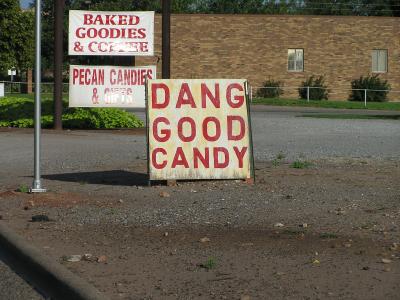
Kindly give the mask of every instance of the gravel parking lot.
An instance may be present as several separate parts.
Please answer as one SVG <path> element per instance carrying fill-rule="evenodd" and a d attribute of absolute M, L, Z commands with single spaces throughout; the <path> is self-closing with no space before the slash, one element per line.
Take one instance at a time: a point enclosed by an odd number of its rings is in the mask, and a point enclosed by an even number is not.
<path fill-rule="evenodd" d="M 270 111 L 257 108 L 252 115 L 255 157 L 257 161 L 265 161 L 272 160 L 281 152 L 290 160 L 301 158 L 309 160 L 343 157 L 348 158 L 398 159 L 400 155 L 400 122 L 396 120 L 347 120 L 319 119 L 299 117 L 303 111 Z M 145 135 L 139 130 L 126 134 L 122 131 L 108 132 L 68 131 L 58 134 L 51 131 L 44 131 L 43 137 L 42 152 L 43 174 L 49 174 L 71 170 L 82 171 L 100 167 L 113 168 L 121 168 L 136 160 L 145 158 Z M 33 135 L 31 130 L 7 130 L 0 133 L 1 137 L 0 147 L 2 168 L 0 174 L 8 174 L 9 170 L 14 170 L 15 174 L 32 175 L 33 161 Z M 138 113 L 143 119 L 143 113 Z"/>
<path fill-rule="evenodd" d="M 303 118 L 298 111 L 267 111 L 257 108 L 253 116 L 257 185 L 248 185 L 240 181 L 215 181 L 179 182 L 179 186 L 167 187 L 161 183 L 148 188 L 146 179 L 145 140 L 142 130 L 114 131 L 66 131 L 59 133 L 45 130 L 43 137 L 43 183 L 49 190 L 47 194 L 33 195 L 13 191 L 21 185 L 32 185 L 32 130 L 4 130 L 0 132 L 0 164 L 0 214 L 5 222 L 50 256 L 90 282 L 113 299 L 250 299 L 383 299 L 398 299 L 400 277 L 400 187 L 400 122 L 395 120 L 340 120 Z M 95 260 L 72 263 L 63 260 L 64 256 L 91 253 Z M 293 169 L 290 162 L 300 158 L 310 162 L 312 166 L 302 169 Z M 34 214 L 47 214 L 52 221 L 35 223 L 29 221 Z M 285 157 L 277 160 L 278 153 L 283 153 Z"/>

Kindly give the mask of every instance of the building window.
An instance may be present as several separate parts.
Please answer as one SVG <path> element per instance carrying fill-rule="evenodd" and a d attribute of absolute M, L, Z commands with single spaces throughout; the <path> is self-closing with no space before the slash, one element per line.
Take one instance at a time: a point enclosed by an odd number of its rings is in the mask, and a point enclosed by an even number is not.
<path fill-rule="evenodd" d="M 387 71 L 387 57 L 388 57 L 386 49 L 377 49 L 372 51 L 372 72 L 382 73 L 386 73 Z"/>
<path fill-rule="evenodd" d="M 288 49 L 288 71 L 301 72 L 303 72 L 304 66 L 303 60 L 304 61 L 303 49 Z"/>

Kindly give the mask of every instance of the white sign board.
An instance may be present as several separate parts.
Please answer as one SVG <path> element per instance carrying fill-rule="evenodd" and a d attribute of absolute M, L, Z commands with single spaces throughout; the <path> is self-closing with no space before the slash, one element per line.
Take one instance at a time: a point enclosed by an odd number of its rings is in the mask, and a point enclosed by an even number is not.
<path fill-rule="evenodd" d="M 4 97 L 4 83 L 0 83 L 0 98 L 3 97 Z"/>
<path fill-rule="evenodd" d="M 212 79 L 167 80 L 162 79 L 148 81 L 148 108 L 149 126 L 148 130 L 149 142 L 149 170 L 150 180 L 214 179 L 245 179 L 251 177 L 251 160 L 252 154 L 250 140 L 249 118 L 245 90 L 245 79 Z"/>
<path fill-rule="evenodd" d="M 14 69 L 10 69 L 12 70 L 8 70 L 8 75 L 11 76 L 11 75 L 14 76 L 16 75 L 16 70 Z"/>
<path fill-rule="evenodd" d="M 103 55 L 122 56 L 154 56 L 154 12 L 110 12 L 70 10 L 69 15 L 69 55 Z"/>
<path fill-rule="evenodd" d="M 146 75 L 148 79 L 156 79 L 156 66 L 130 67 L 108 66 L 90 66 L 70 65 L 69 95 L 69 107 L 145 107 L 145 85 Z"/>

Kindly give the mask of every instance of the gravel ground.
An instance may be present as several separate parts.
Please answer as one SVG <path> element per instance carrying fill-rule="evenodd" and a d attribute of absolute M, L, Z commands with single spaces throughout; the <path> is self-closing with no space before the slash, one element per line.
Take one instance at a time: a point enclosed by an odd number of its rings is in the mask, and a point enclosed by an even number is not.
<path fill-rule="evenodd" d="M 22 279 L 16 274 L 5 264 L 0 260 L 0 299 L 5 300 L 33 300 L 46 299 L 43 297 Z"/>
<path fill-rule="evenodd" d="M 296 111 L 284 112 L 255 111 L 253 117 L 257 185 L 248 185 L 240 181 L 212 181 L 178 182 L 178 186 L 167 187 L 161 182 L 148 188 L 146 178 L 145 141 L 142 130 L 105 132 L 83 131 L 45 132 L 43 136 L 43 182 L 49 193 L 32 195 L 13 191 L 22 184 L 32 185 L 32 130 L 0 130 L 0 213 L 2 220 L 52 257 L 86 279 L 113 299 L 250 299 L 334 299 L 398 299 L 400 275 L 400 205 L 400 122 L 384 120 L 339 120 L 299 118 Z M 101 261 L 62 262 L 63 255 L 90 253 Z M 290 165 L 293 160 L 301 158 L 312 163 L 306 169 L 293 169 Z M 31 216 L 44 213 L 51 218 L 50 222 L 30 223 Z M 286 156 L 280 160 L 275 159 L 280 151 Z"/>

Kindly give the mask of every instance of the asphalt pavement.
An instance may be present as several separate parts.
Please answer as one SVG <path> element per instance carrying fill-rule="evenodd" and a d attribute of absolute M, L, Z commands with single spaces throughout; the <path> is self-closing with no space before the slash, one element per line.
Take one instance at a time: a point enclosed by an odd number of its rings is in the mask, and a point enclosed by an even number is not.
<path fill-rule="evenodd" d="M 279 153 L 283 153 L 287 159 L 292 160 L 301 158 L 310 160 L 335 158 L 339 157 L 348 158 L 400 159 L 400 122 L 396 120 L 390 120 L 370 119 L 366 120 L 352 119 L 324 119 L 299 117 L 298 112 L 286 111 L 252 111 L 252 117 L 254 150 L 256 160 L 263 161 L 273 160 Z M 63 172 L 70 170 L 87 170 L 103 166 L 117 168 L 122 168 L 136 159 L 146 159 L 145 135 L 141 134 L 133 135 L 121 134 L 117 131 L 65 131 L 58 133 L 50 130 L 42 133 L 42 170 L 43 174 Z M 31 175 L 33 168 L 33 130 L 12 130 L 0 132 L 0 160 L 1 166 L 0 175 L 5 176 L 12 170 L 20 170 L 20 174 Z M 144 118 L 143 112 L 137 112 L 139 117 Z"/>
<path fill-rule="evenodd" d="M 34 289 L 20 277 L 5 264 L 0 260 L 0 299 L 5 300 L 35 300 L 46 299 L 42 296 Z"/>

